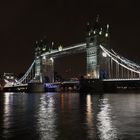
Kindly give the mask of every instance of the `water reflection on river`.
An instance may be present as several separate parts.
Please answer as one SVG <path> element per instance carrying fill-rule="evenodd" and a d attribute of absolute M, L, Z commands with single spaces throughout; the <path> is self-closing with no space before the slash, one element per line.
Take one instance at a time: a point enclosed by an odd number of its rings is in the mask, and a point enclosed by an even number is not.
<path fill-rule="evenodd" d="M 129 139 L 131 140 L 140 139 L 140 94 L 118 94 L 87 95 L 82 95 L 78 93 L 42 93 L 38 94 L 16 93 L 0 93 L 0 139 L 16 139 L 25 140 L 29 139 L 38 140 L 93 140 L 122 140 Z"/>

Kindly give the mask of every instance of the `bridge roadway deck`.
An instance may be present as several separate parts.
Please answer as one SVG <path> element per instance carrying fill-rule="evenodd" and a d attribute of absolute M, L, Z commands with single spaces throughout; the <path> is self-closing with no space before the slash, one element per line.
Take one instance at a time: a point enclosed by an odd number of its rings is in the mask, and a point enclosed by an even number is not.
<path fill-rule="evenodd" d="M 105 79 L 103 80 L 104 90 L 105 92 L 109 92 L 112 91 L 110 92 L 125 91 L 140 91 L 140 78 L 136 78 L 134 79 Z"/>
<path fill-rule="evenodd" d="M 28 84 L 21 84 L 19 85 L 7 86 L 3 88 L 3 91 L 6 92 L 26 92 L 28 87 Z"/>
<path fill-rule="evenodd" d="M 100 89 L 101 88 L 103 89 L 102 92 L 116 92 L 120 90 L 140 90 L 140 80 L 139 78 L 137 79 L 108 79 L 100 80 L 100 82 L 95 82 L 98 80 L 89 79 L 91 80 L 86 80 L 84 87 L 84 88 L 91 88 L 90 92 L 91 91 L 95 89 L 94 88 Z M 48 83 L 44 84 L 45 89 L 48 89 L 45 91 L 65 91 L 70 90 L 68 89 L 75 91 L 73 90 L 77 91 L 79 90 L 80 82 L 78 81 L 64 81 L 66 82 L 62 82 Z M 4 91 L 9 91 L 14 92 L 21 91 L 28 92 L 28 84 L 21 84 L 23 85 L 18 85 L 10 87 L 6 87 L 5 86 Z M 53 90 L 56 89 L 58 90 Z M 88 84 L 88 87 L 87 86 Z"/>

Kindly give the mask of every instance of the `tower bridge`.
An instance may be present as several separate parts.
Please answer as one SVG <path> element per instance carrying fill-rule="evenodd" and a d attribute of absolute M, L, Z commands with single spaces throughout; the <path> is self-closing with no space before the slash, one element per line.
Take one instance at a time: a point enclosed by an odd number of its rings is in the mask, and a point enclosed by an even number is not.
<path fill-rule="evenodd" d="M 83 53 L 83 51 L 86 55 L 86 71 L 84 77 L 84 79 L 91 81 L 98 80 L 102 82 L 102 83 L 106 83 L 107 87 L 111 85 L 112 87 L 115 80 L 115 88 L 120 87 L 125 85 L 125 87 L 131 83 L 131 87 L 140 87 L 140 65 L 139 65 L 115 52 L 115 51 L 111 49 L 110 43 L 110 39 L 109 24 L 105 25 L 101 25 L 100 21 L 99 23 L 99 19 L 97 16 L 97 18 L 93 26 L 92 26 L 88 23 L 87 22 L 86 40 L 85 42 L 70 46 L 66 47 L 59 46 L 58 49 L 52 49 L 53 47 L 49 47 L 48 48 L 46 39 L 41 40 L 40 42 L 36 42 L 35 55 L 35 59 L 32 64 L 23 77 L 16 82 L 15 82 L 13 86 L 29 84 L 30 83 L 40 83 L 37 85 L 44 83 L 51 83 L 55 84 L 54 73 L 54 63 L 55 59 L 64 56 L 62 57 L 72 54 Z M 91 83 L 95 83 L 93 82 L 88 82 Z M 83 62 L 78 62 L 81 63 Z"/>

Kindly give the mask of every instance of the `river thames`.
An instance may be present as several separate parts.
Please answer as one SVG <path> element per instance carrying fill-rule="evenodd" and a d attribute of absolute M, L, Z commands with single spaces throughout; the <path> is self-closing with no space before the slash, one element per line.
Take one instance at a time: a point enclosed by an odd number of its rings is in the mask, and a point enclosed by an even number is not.
<path fill-rule="evenodd" d="M 10 93 L 0 93 L 0 140 L 10 139 L 15 140 L 15 139 L 24 140 L 81 140 L 140 140 L 140 94 L 118 94 L 120 93 L 112 94 L 107 94 L 97 95 L 99 94 L 92 95 L 88 94 L 86 95 L 82 95 L 78 93 L 41 93 L 37 94 L 33 93 Z"/>

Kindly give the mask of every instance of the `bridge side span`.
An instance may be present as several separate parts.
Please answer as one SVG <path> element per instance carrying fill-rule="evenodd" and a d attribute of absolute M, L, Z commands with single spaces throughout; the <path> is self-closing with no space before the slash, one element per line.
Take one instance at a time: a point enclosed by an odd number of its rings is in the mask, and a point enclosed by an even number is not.
<path fill-rule="evenodd" d="M 32 79 L 33 81 L 33 79 L 35 75 L 34 76 L 35 71 L 34 73 L 35 60 L 34 60 L 29 68 L 23 76 L 24 77 L 21 77 L 18 81 L 17 79 L 16 85 L 22 84 L 26 84 L 30 82 Z"/>
<path fill-rule="evenodd" d="M 133 78 L 137 78 L 140 77 L 140 65 L 137 64 L 131 61 L 126 58 L 119 55 L 115 52 L 113 50 L 112 52 L 108 50 L 104 47 L 101 45 L 100 46 L 100 47 L 105 54 L 109 57 L 110 57 L 112 61 L 114 61 L 117 66 L 118 71 L 116 73 L 118 72 L 118 74 L 121 68 L 118 66 L 120 66 L 130 72 L 132 72 L 127 74 L 130 75 L 135 75 L 132 77 L 133 76 L 129 77 L 129 76 L 126 78 L 130 78 L 128 79 Z M 136 76 L 135 74 L 138 74 L 137 77 Z"/>

